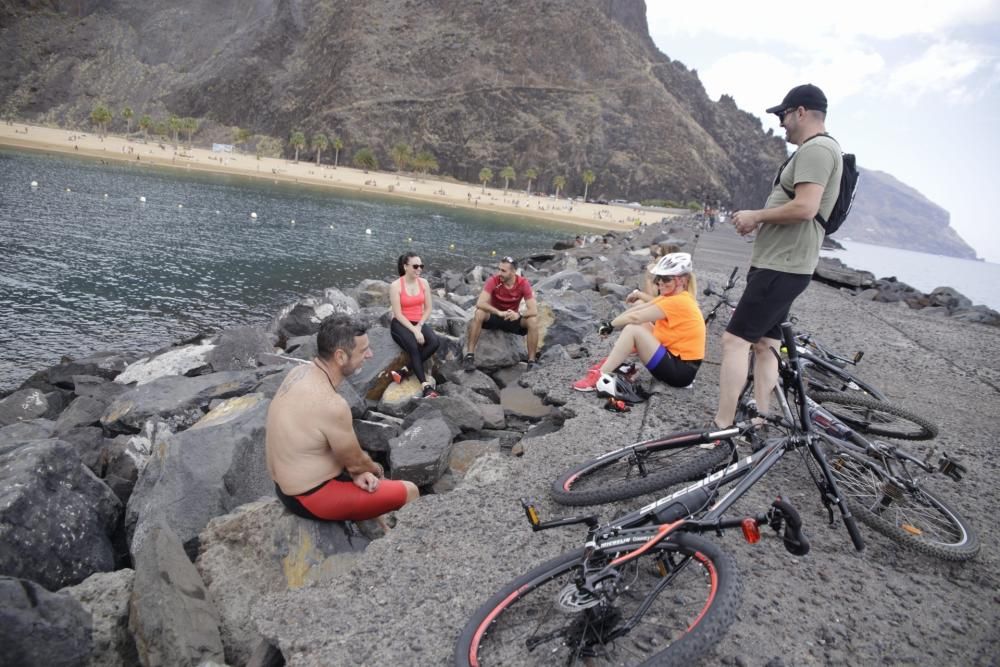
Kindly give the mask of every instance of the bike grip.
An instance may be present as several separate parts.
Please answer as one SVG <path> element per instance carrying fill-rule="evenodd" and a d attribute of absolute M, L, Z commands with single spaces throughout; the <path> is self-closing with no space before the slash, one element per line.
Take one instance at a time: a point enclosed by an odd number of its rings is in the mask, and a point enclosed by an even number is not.
<path fill-rule="evenodd" d="M 866 549 L 865 543 L 859 531 L 854 516 L 844 516 L 843 519 L 846 527 L 853 543 L 857 551 L 862 552 Z"/>
<path fill-rule="evenodd" d="M 734 283 L 734 280 L 739 268 L 738 266 L 735 266 L 732 271 L 729 277 L 728 283 L 729 283 L 731 287 Z"/>

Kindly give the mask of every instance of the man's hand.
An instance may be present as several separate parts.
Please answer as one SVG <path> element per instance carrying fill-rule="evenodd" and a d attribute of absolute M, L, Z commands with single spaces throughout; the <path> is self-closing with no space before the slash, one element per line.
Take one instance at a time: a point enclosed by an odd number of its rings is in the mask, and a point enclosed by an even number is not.
<path fill-rule="evenodd" d="M 354 483 L 360 488 L 369 492 L 373 492 L 378 488 L 379 480 L 373 473 L 365 472 L 352 478 Z"/>
<path fill-rule="evenodd" d="M 746 235 L 751 233 L 756 229 L 760 222 L 761 215 L 761 211 L 757 210 L 745 210 L 743 211 L 738 211 L 733 214 L 732 219 L 735 229 L 742 235 Z"/>
<path fill-rule="evenodd" d="M 520 316 L 518 312 L 511 310 L 507 310 L 502 313 L 502 317 L 506 320 L 513 321 L 517 320 Z"/>

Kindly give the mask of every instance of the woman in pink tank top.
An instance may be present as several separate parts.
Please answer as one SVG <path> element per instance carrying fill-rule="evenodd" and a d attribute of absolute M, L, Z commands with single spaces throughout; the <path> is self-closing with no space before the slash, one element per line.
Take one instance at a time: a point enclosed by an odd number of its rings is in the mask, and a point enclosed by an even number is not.
<path fill-rule="evenodd" d="M 421 384 L 423 396 L 430 398 L 437 396 L 432 383 L 426 376 L 425 365 L 439 347 L 439 340 L 427 322 L 430 316 L 432 307 L 432 296 L 428 281 L 421 277 L 423 264 L 419 256 L 411 251 L 400 256 L 397 261 L 397 270 L 401 278 L 390 285 L 389 296 L 393 316 L 390 326 L 390 332 L 393 339 L 409 356 L 410 360 L 409 366 Z"/>

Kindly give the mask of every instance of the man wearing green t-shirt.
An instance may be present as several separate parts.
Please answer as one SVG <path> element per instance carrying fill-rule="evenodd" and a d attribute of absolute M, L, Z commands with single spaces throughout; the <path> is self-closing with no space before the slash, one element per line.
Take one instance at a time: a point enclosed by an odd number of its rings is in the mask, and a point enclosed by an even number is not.
<path fill-rule="evenodd" d="M 745 235 L 756 232 L 746 288 L 723 335 L 719 406 L 714 421 L 716 426 L 727 427 L 733 423 L 739 395 L 747 377 L 749 348 L 754 350 L 755 399 L 760 412 L 767 412 L 771 392 L 777 381 L 777 359 L 770 350 L 779 348 L 780 324 L 786 320 L 794 299 L 806 289 L 817 264 L 824 231 L 816 216 L 828 218 L 838 197 L 843 166 L 841 150 L 837 142 L 825 133 L 827 99 L 819 88 L 809 83 L 791 89 L 780 104 L 766 110 L 776 114 L 786 132 L 786 141 L 800 147 L 781 168 L 763 209 L 736 211 L 731 220 L 739 233 Z"/>

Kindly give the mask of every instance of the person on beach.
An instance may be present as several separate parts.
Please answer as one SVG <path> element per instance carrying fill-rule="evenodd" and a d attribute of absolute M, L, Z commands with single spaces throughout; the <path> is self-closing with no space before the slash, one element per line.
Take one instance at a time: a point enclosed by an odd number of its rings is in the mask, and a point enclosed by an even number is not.
<path fill-rule="evenodd" d="M 285 507 L 295 515 L 311 519 L 336 521 L 372 519 L 399 508 L 419 497 L 418 488 L 411 482 L 385 479 L 383 467 L 362 450 L 353 429 L 350 407 L 337 390 L 343 381 L 362 366 L 372 355 L 366 330 L 347 315 L 335 314 L 324 319 L 317 334 L 318 355 L 307 365 L 300 365 L 289 372 L 270 404 L 266 422 L 265 446 L 267 467 L 275 486 L 276 495 Z"/>
<path fill-rule="evenodd" d="M 517 263 L 512 257 L 506 256 L 500 260 L 496 274 L 487 279 L 477 301 L 475 313 L 469 324 L 467 335 L 467 347 L 463 362 L 464 370 L 472 372 L 475 368 L 475 350 L 482 329 L 497 329 L 526 337 L 527 365 L 530 371 L 536 363 L 539 333 L 537 303 L 529 281 L 517 273 Z M 524 313 L 520 313 L 520 305 L 523 300 L 525 307 Z"/>
<path fill-rule="evenodd" d="M 613 374 L 634 351 L 653 377 L 674 387 L 688 387 L 694 380 L 705 354 L 706 332 L 704 321 L 695 296 L 696 287 L 691 254 L 675 252 L 662 256 L 651 270 L 659 294 L 654 297 L 636 289 L 625 300 L 630 307 L 611 321 L 603 323 L 599 331 L 604 336 L 616 329 L 622 329 L 607 358 L 590 368 L 586 376 L 572 385 L 578 391 L 596 391 L 600 394 L 635 402 L 634 397 L 623 395 L 627 390 L 618 382 Z"/>
<path fill-rule="evenodd" d="M 391 337 L 408 355 L 410 359 L 409 367 L 422 385 L 422 395 L 427 398 L 433 398 L 438 396 L 426 375 L 425 364 L 436 352 L 440 343 L 438 338 L 426 321 L 430 318 L 432 307 L 432 295 L 428 281 L 421 277 L 424 266 L 419 256 L 412 252 L 407 252 L 397 259 L 397 268 L 400 279 L 390 284 L 389 295 L 393 317 L 390 326 Z"/>
<path fill-rule="evenodd" d="M 735 211 L 731 222 L 743 236 L 756 232 L 746 286 L 723 336 L 719 404 L 712 426 L 727 427 L 733 423 L 738 400 L 749 370 L 748 350 L 754 350 L 754 390 L 758 411 L 766 413 L 770 404 L 770 394 L 777 381 L 777 353 L 780 343 L 780 324 L 786 320 L 793 302 L 808 286 L 818 261 L 819 252 L 825 233 L 816 215 L 829 216 L 839 195 L 843 161 L 839 144 L 825 132 L 827 98 L 818 86 L 806 84 L 791 88 L 780 104 L 765 110 L 776 115 L 786 133 L 786 141 L 800 147 L 781 167 L 763 209 Z"/>

